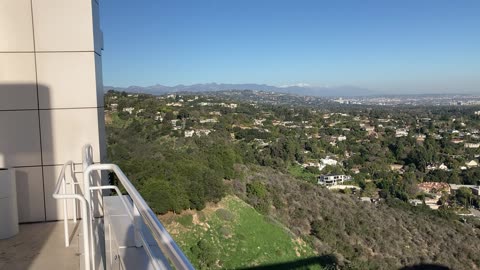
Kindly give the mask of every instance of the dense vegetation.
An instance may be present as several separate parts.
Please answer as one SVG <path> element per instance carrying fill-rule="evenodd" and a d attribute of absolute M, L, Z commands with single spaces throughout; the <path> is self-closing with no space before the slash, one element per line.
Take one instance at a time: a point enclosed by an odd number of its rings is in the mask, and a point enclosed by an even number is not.
<path fill-rule="evenodd" d="M 190 96 L 153 97 L 148 95 L 129 95 L 125 93 L 110 92 L 106 95 L 108 150 L 109 158 L 124 170 L 158 215 L 170 212 L 180 213 L 187 209 L 203 210 L 208 202 L 220 202 L 228 193 L 234 193 L 251 205 L 259 212 L 283 223 L 297 236 L 305 240 L 318 255 L 332 258 L 337 267 L 357 269 L 390 269 L 420 263 L 438 263 L 457 269 L 478 269 L 480 262 L 474 255 L 480 251 L 480 244 L 476 243 L 479 232 L 473 219 L 462 225 L 453 210 L 479 206 L 479 199 L 468 189 L 460 189 L 457 193 L 447 194 L 439 201 L 442 205 L 439 211 L 433 211 L 423 206 L 413 207 L 406 203 L 411 198 L 425 199 L 426 195 L 418 190 L 417 183 L 429 181 L 463 184 L 478 184 L 480 168 L 463 169 L 464 162 L 478 159 L 478 149 L 468 149 L 454 140 L 479 143 L 480 121 L 474 113 L 477 108 L 434 107 L 390 108 L 351 106 L 318 109 L 305 106 L 295 107 L 242 103 L 231 106 L 232 101 Z M 316 185 L 316 177 L 321 173 L 355 174 L 351 184 L 361 186 L 362 192 L 354 195 L 334 193 Z M 200 268 L 218 268 L 219 264 L 199 251 L 207 249 L 209 244 L 197 240 L 189 251 Z M 326 166 L 321 172 L 315 167 L 302 167 L 301 164 L 328 157 L 333 157 L 340 162 L 338 166 Z M 358 201 L 358 195 L 384 199 L 378 204 L 368 204 Z M 428 165 L 438 165 L 444 163 L 449 170 L 427 169 Z M 395 135 L 397 129 L 407 129 L 408 135 L 399 137 Z M 402 166 L 401 170 L 390 169 L 392 164 Z M 195 135 L 187 138 L 186 131 L 195 131 Z M 373 131 L 366 130 L 368 126 L 374 127 Z"/>
<path fill-rule="evenodd" d="M 218 202 L 225 194 L 224 179 L 233 177 L 233 164 L 239 161 L 232 149 L 223 145 L 221 141 L 213 141 L 198 137 L 195 141 L 188 142 L 184 140 L 170 140 L 164 137 L 151 140 L 140 135 L 149 133 L 148 129 L 153 128 L 143 123 L 135 120 L 122 126 L 109 127 L 109 152 L 112 160 L 125 170 L 154 210 L 161 214 L 169 211 L 180 212 L 186 209 L 203 209 L 206 202 Z"/>

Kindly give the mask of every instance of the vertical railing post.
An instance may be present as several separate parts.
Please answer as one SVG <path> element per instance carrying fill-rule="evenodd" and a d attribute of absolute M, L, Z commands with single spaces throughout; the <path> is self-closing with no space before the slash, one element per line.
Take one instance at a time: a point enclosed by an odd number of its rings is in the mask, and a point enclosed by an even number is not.
<path fill-rule="evenodd" d="M 143 222 L 139 212 L 138 209 L 134 203 L 133 206 L 134 230 L 135 244 L 137 248 L 142 247 L 141 231 Z"/>
<path fill-rule="evenodd" d="M 63 206 L 64 224 L 65 247 L 69 247 L 69 240 L 68 221 L 68 217 L 67 204 L 68 200 L 66 199 L 64 200 L 63 201 Z M 62 182 L 63 190 L 63 194 L 66 194 L 66 179 L 64 174 L 63 177 Z"/>
<path fill-rule="evenodd" d="M 77 223 L 77 206 L 76 199 L 74 199 L 73 202 L 73 217 L 74 223 Z M 72 190 L 73 194 L 76 194 L 76 184 L 73 180 L 71 184 L 72 186 Z"/>
<path fill-rule="evenodd" d="M 76 194 L 76 184 L 75 167 L 74 169 L 75 163 L 72 162 L 71 169 L 71 182 L 70 180 L 71 186 L 71 190 L 73 194 Z M 73 206 L 73 220 L 75 224 L 77 221 L 77 206 L 76 199 L 74 199 L 72 200 Z"/>
<path fill-rule="evenodd" d="M 92 222 L 94 218 L 92 213 L 93 209 L 92 201 L 91 197 L 90 184 L 91 172 L 92 171 L 88 172 L 88 168 L 93 162 L 91 145 L 88 144 L 83 146 L 82 153 L 82 163 L 84 187 L 84 197 L 86 201 L 87 205 L 87 212 L 85 218 L 88 222 L 88 235 L 90 239 L 90 245 L 91 259 L 92 269 L 95 269 L 95 244 L 93 230 L 93 226 Z"/>
<path fill-rule="evenodd" d="M 88 232 L 85 232 L 89 235 L 90 241 L 91 262 L 93 266 L 95 259 L 95 245 L 93 231 L 93 226 L 92 222 L 93 216 L 91 210 L 92 200 L 91 202 L 90 181 L 91 171 L 88 170 L 88 166 L 83 168 L 84 170 L 83 181 L 84 179 L 84 196 L 86 201 L 87 207 L 87 212 L 85 218 L 88 222 Z M 91 268 L 94 269 L 94 267 Z"/>
<path fill-rule="evenodd" d="M 89 236 L 90 236 L 88 227 L 89 223 L 88 206 L 86 199 L 82 196 L 76 193 L 76 187 L 74 182 L 78 182 L 73 172 L 73 167 L 72 167 L 72 177 L 71 182 L 74 193 L 72 194 L 66 194 L 67 186 L 67 179 L 65 175 L 65 171 L 67 166 L 74 166 L 74 163 L 72 161 L 68 161 L 63 167 L 59 177 L 53 194 L 53 198 L 57 200 L 63 200 L 64 202 L 63 208 L 64 220 L 65 245 L 69 248 L 70 241 L 68 227 L 68 201 L 73 199 L 74 201 L 79 200 L 80 204 L 82 219 L 83 240 L 84 258 L 85 262 L 84 269 L 89 270 L 95 267 L 92 263 L 90 259 L 92 255 L 90 251 Z M 77 211 L 75 202 L 75 209 L 74 214 L 76 210 Z M 76 220 L 76 213 L 74 217 Z"/>
<path fill-rule="evenodd" d="M 83 203 L 81 206 L 82 215 L 82 219 L 83 237 L 84 253 L 84 266 L 86 270 L 94 269 L 92 262 L 90 260 L 91 251 L 89 249 L 88 238 L 89 240 L 88 230 L 89 228 L 88 223 L 89 223 L 87 218 L 88 216 L 88 203 L 84 200 L 83 199 Z"/>

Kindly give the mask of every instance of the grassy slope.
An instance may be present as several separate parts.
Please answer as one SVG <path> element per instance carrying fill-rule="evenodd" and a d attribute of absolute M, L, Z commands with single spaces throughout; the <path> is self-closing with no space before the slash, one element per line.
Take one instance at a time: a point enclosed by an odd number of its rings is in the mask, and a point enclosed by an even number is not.
<path fill-rule="evenodd" d="M 316 183 L 317 181 L 317 174 L 311 173 L 307 171 L 302 167 L 299 165 L 291 165 L 290 167 L 289 165 L 288 171 L 293 177 L 312 183 Z"/>
<path fill-rule="evenodd" d="M 299 239 L 295 239 L 290 232 L 280 225 L 268 220 L 239 198 L 232 196 L 227 196 L 217 205 L 208 207 L 201 212 L 188 211 L 180 215 L 166 215 L 161 217 L 167 228 L 171 233 L 173 237 L 191 260 L 194 265 L 198 267 L 198 261 L 190 250 L 201 239 L 205 239 L 215 250 L 219 251 L 219 257 L 218 268 L 231 269 L 259 265 L 263 265 L 297 260 L 303 258 L 316 256 L 310 246 Z M 228 210 L 231 214 L 223 215 L 225 211 L 220 209 Z"/>

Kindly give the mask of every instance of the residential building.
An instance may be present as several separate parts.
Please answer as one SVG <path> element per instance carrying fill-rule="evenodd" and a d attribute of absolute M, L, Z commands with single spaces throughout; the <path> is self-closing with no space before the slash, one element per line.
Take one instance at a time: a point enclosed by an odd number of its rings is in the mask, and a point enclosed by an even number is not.
<path fill-rule="evenodd" d="M 455 144 L 459 144 L 464 143 L 464 140 L 459 138 L 455 138 L 450 141 Z"/>
<path fill-rule="evenodd" d="M 331 157 L 325 157 L 327 158 L 323 159 L 320 160 L 323 165 L 336 166 L 338 163 L 338 161 L 330 158 Z"/>
<path fill-rule="evenodd" d="M 404 137 L 408 136 L 408 130 L 401 128 L 403 129 L 397 129 L 396 131 L 396 135 L 394 135 L 398 138 L 400 137 Z"/>
<path fill-rule="evenodd" d="M 123 108 L 123 112 L 129 112 L 127 113 L 132 114 L 135 109 L 134 107 L 125 107 L 127 108 Z"/>
<path fill-rule="evenodd" d="M 318 178 L 318 184 L 321 185 L 328 186 L 332 186 L 344 183 L 344 182 L 352 179 L 351 176 L 344 175 L 340 175 L 331 174 L 327 175 L 322 175 L 319 177 Z"/>
<path fill-rule="evenodd" d="M 476 149 L 480 148 L 480 143 L 465 143 L 464 146 L 465 148 Z"/>
<path fill-rule="evenodd" d="M 473 160 L 472 160 L 468 162 L 467 161 L 466 166 L 469 168 L 479 167 L 477 166 L 479 165 L 477 161 Z"/>
<path fill-rule="evenodd" d="M 195 129 L 195 134 L 200 137 L 203 136 L 208 136 L 212 131 L 213 130 L 205 129 L 197 129 L 196 131 Z"/>
<path fill-rule="evenodd" d="M 193 137 L 193 136 L 195 132 L 194 130 L 185 130 L 184 136 L 187 137 Z"/>
<path fill-rule="evenodd" d="M 219 121 L 215 118 L 212 118 L 208 119 L 203 119 L 199 121 L 201 124 L 206 123 L 216 123 Z"/>
<path fill-rule="evenodd" d="M 392 164 L 391 166 L 390 164 L 390 169 L 393 171 L 399 171 L 403 169 L 404 167 L 403 165 L 399 164 Z"/>
<path fill-rule="evenodd" d="M 450 194 L 451 190 L 451 188 L 449 184 L 448 183 L 436 182 L 424 182 L 417 185 L 418 189 L 426 193 L 435 194 L 440 194 L 444 192 Z"/>
<path fill-rule="evenodd" d="M 443 163 L 437 168 L 440 170 L 448 171 L 450 169 Z"/>

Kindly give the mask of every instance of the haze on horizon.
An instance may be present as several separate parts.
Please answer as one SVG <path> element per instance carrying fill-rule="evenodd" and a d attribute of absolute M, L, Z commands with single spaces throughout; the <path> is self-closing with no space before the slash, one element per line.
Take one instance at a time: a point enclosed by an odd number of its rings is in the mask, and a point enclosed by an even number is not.
<path fill-rule="evenodd" d="M 348 85 L 365 88 L 382 93 L 480 93 L 480 1 L 471 0 L 448 1 L 444 0 L 368 1 L 326 1 L 304 0 L 293 1 L 255 0 L 231 1 L 212 0 L 196 1 L 192 0 L 172 1 L 146 0 L 142 2 L 103 0 L 101 4 L 102 21 L 105 43 L 103 58 L 105 85 L 122 86 L 136 85 L 143 86 L 159 84 L 168 85 L 207 83 L 254 83 L 278 86 L 304 84 L 315 86 L 339 86 Z"/>

